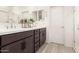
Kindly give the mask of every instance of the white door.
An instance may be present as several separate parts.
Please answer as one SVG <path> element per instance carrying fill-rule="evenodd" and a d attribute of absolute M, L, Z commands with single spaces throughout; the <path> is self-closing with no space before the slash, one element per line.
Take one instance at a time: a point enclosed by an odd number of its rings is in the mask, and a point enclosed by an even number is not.
<path fill-rule="evenodd" d="M 51 18 L 50 23 L 50 34 L 51 40 L 50 38 L 51 42 L 53 42 L 63 44 L 64 44 L 64 27 L 63 14 L 63 7 L 51 7 L 51 13 L 50 11 L 51 15 L 51 16 L 50 20 Z"/>

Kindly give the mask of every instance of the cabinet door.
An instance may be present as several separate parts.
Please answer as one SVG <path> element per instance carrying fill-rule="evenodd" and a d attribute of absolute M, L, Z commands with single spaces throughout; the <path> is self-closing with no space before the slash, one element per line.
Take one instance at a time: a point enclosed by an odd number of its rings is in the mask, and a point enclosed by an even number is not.
<path fill-rule="evenodd" d="M 33 36 L 31 36 L 22 40 L 8 45 L 2 48 L 1 47 L 1 52 L 4 53 L 33 53 L 34 51 L 34 42 L 33 38 L 34 40 Z"/>
<path fill-rule="evenodd" d="M 46 37 L 46 29 L 44 28 L 45 29 L 40 29 L 40 46 L 41 46 L 45 43 Z"/>
<path fill-rule="evenodd" d="M 37 29 L 36 31 L 35 29 L 34 40 L 35 38 L 35 43 L 38 42 L 39 42 L 39 29 Z"/>
<path fill-rule="evenodd" d="M 31 36 L 33 35 L 33 31 L 26 31 L 22 32 L 16 33 L 4 35 L 1 36 L 1 46 L 3 46 L 11 43 L 17 41 L 26 37 Z"/>
<path fill-rule="evenodd" d="M 1 48 L 1 52 L 4 53 L 19 53 L 23 52 L 23 51 L 25 47 L 24 43 L 25 45 L 25 41 L 19 41 L 14 43 L 13 43 L 4 47 Z"/>
<path fill-rule="evenodd" d="M 39 29 L 37 29 L 36 31 L 35 29 L 34 41 L 35 41 L 34 44 L 34 52 L 36 52 L 39 48 Z"/>
<path fill-rule="evenodd" d="M 33 53 L 34 51 L 34 36 L 30 36 L 30 37 L 24 39 L 26 43 L 25 42 L 25 47 L 24 52 L 27 53 Z"/>

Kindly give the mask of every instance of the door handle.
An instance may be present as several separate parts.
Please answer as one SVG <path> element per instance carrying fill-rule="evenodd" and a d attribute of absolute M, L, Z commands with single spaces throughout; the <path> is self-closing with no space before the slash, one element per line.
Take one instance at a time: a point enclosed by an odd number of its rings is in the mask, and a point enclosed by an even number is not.
<path fill-rule="evenodd" d="M 61 26 L 61 28 L 64 28 L 64 26 Z"/>
<path fill-rule="evenodd" d="M 79 27 L 76 29 L 79 30 Z"/>

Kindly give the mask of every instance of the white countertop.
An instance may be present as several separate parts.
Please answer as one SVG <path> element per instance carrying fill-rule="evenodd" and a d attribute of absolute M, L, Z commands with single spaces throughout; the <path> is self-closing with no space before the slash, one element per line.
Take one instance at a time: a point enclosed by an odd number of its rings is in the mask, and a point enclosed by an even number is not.
<path fill-rule="evenodd" d="M 43 27 L 38 27 L 26 28 L 21 28 L 9 29 L 0 29 L 0 35 L 4 35 L 9 34 L 20 32 L 32 30 L 43 28 L 45 28 L 45 26 L 41 26 Z"/>

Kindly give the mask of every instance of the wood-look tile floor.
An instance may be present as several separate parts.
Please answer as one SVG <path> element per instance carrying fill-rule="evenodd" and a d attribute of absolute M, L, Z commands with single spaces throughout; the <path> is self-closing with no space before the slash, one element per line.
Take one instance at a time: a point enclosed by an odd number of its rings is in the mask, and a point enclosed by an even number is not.
<path fill-rule="evenodd" d="M 51 43 L 46 43 L 36 52 L 39 53 L 75 53 L 75 50 L 73 48 L 69 47 L 65 47 L 65 46 L 61 44 Z"/>

